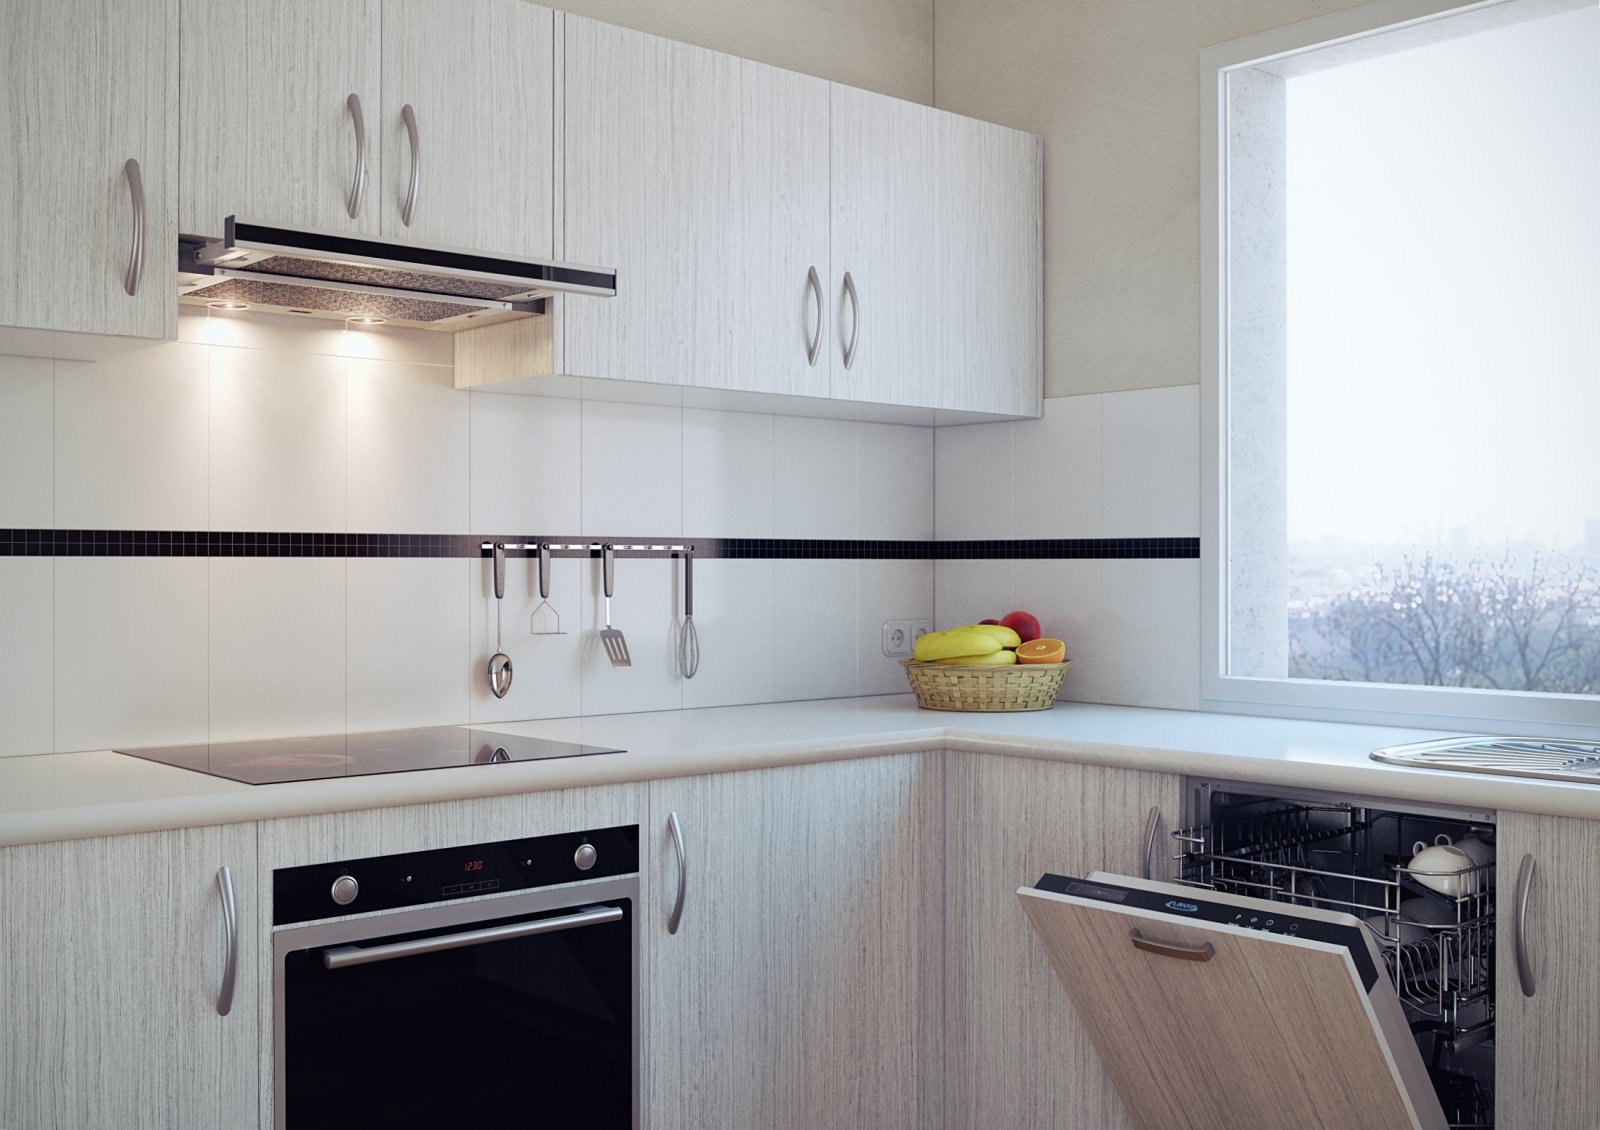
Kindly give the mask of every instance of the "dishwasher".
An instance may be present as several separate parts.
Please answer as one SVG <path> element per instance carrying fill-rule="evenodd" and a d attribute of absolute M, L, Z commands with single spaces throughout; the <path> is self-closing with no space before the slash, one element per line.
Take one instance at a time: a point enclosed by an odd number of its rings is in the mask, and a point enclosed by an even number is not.
<path fill-rule="evenodd" d="M 1097 872 L 1081 877 L 1048 874 L 1018 897 L 1123 1100 L 1141 1130 L 1278 1130 L 1361 1125 L 1435 1130 L 1486 1130 L 1494 1125 L 1495 915 L 1494 817 L 1489 812 L 1207 780 L 1188 780 L 1182 827 L 1172 832 L 1174 882 Z"/>

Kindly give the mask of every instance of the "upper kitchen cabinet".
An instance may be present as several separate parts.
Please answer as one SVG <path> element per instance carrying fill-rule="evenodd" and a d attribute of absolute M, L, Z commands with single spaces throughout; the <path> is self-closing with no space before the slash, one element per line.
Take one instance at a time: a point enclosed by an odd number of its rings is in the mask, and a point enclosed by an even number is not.
<path fill-rule="evenodd" d="M 0 46 L 0 102 L 6 152 L 0 185 L 0 325 L 157 338 L 176 336 L 175 177 L 178 132 L 166 107 L 177 66 L 177 0 L 8 0 L 4 7 L 5 37 Z"/>
<path fill-rule="evenodd" d="M 827 82 L 579 17 L 564 17 L 562 199 L 558 258 L 617 268 L 616 298 L 563 300 L 557 317 L 557 370 L 565 374 L 709 388 L 827 397 L 829 388 L 824 291 L 828 268 L 828 89 Z"/>
<path fill-rule="evenodd" d="M 553 256 L 554 91 L 555 19 L 553 11 L 517 0 L 389 0 L 382 8 L 382 103 L 373 110 L 375 139 L 382 152 L 382 185 L 373 200 L 386 238 L 545 260 Z"/>
<path fill-rule="evenodd" d="M 343 233 L 379 234 L 378 161 L 388 134 L 380 122 L 380 0 L 181 0 L 180 229 L 185 234 L 217 237 L 229 214 L 256 222 Z"/>
<path fill-rule="evenodd" d="M 833 398 L 1005 415 L 1038 416 L 1042 397 L 1042 147 L 1038 137 L 849 87 L 834 85 L 831 105 L 832 307 L 835 311 Z"/>

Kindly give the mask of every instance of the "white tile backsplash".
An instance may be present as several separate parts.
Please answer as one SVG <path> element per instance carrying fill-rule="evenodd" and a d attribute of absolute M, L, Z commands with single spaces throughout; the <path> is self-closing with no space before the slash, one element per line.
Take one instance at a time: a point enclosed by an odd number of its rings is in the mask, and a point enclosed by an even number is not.
<path fill-rule="evenodd" d="M 684 408 L 682 418 L 683 456 L 683 533 L 688 536 L 709 536 L 727 538 L 767 538 L 775 536 L 774 481 L 774 418 L 769 415 Z"/>
<path fill-rule="evenodd" d="M 589 401 L 582 403 L 582 533 L 603 536 L 623 534 L 651 537 L 674 537 L 682 533 L 682 409 L 678 407 Z"/>
<path fill-rule="evenodd" d="M 986 619 L 998 619 L 1017 606 L 1014 600 L 1016 561 L 1004 559 L 956 559 L 934 562 L 934 628 L 943 629 Z"/>
<path fill-rule="evenodd" d="M 211 355 L 210 438 L 211 528 L 225 530 L 286 531 L 346 531 L 347 361 L 338 357 L 237 348 L 212 348 Z"/>
<path fill-rule="evenodd" d="M 470 648 L 467 612 L 470 573 L 477 563 L 464 559 L 398 558 L 350 558 L 346 563 L 347 727 L 354 732 L 410 726 L 463 723 L 469 716 L 469 683 L 479 672 Z"/>
<path fill-rule="evenodd" d="M 53 524 L 53 491 L 52 487 L 54 388 L 54 361 L 40 358 L 0 356 L 0 450 L 4 473 L 0 475 L 0 528 L 50 528 Z"/>
<path fill-rule="evenodd" d="M 208 731 L 208 561 L 200 557 L 145 558 L 65 557 L 54 559 L 54 676 L 55 748 L 62 750 L 101 749 L 123 744 L 156 745 L 205 741 Z"/>
<path fill-rule="evenodd" d="M 860 630 L 858 608 L 858 564 L 855 560 L 774 560 L 775 590 L 775 616 L 771 644 L 775 657 L 775 701 L 800 700 L 855 695 L 857 686 Z"/>
<path fill-rule="evenodd" d="M 347 529 L 366 532 L 459 533 L 469 529 L 469 398 L 454 389 L 449 368 L 390 361 L 357 359 L 348 362 Z"/>
<path fill-rule="evenodd" d="M 1011 494 L 1014 511 L 1013 536 L 1019 538 L 1097 538 L 1102 536 L 1101 496 L 1102 492 L 1102 396 L 1081 396 L 1045 400 L 1042 419 L 1012 424 L 1014 481 Z"/>
<path fill-rule="evenodd" d="M 867 539 L 898 540 L 930 540 L 934 535 L 934 489 L 929 470 L 932 465 L 935 435 L 932 428 L 863 422 L 858 425 L 859 467 L 858 536 Z"/>
<path fill-rule="evenodd" d="M 909 687 L 900 660 L 884 655 L 882 631 L 885 620 L 932 620 L 934 607 L 934 561 L 864 560 L 858 563 L 858 694 L 867 695 L 905 692 Z"/>
<path fill-rule="evenodd" d="M 54 441 L 55 524 L 64 528 L 115 529 L 199 529 L 207 524 L 208 350 L 183 343 L 164 343 L 100 363 L 56 361 Z"/>
<path fill-rule="evenodd" d="M 792 416 L 775 416 L 774 423 L 775 531 L 779 538 L 855 538 L 860 536 L 858 522 L 858 436 L 861 425 L 854 421 L 816 419 Z"/>
<path fill-rule="evenodd" d="M 669 559 L 620 558 L 616 561 L 610 624 L 622 632 L 632 665 L 613 668 L 598 635 L 606 623 L 600 560 L 585 563 L 588 600 L 584 618 L 585 633 L 581 648 L 584 712 L 588 714 L 626 713 L 680 708 L 682 701 L 682 681 L 677 671 L 676 650 L 680 595 L 676 562 Z"/>
<path fill-rule="evenodd" d="M 1192 385 L 1103 395 L 1102 528 L 1105 537 L 1191 537 L 1199 535 L 1199 388 Z"/>
<path fill-rule="evenodd" d="M 345 729 L 346 687 L 346 561 L 340 558 L 218 557 L 209 563 L 209 737 L 213 742 L 340 732 Z"/>
<path fill-rule="evenodd" d="M 1076 660 L 1064 683 L 1062 697 L 1083 701 L 1181 709 L 1199 709 L 1199 562 L 1190 558 L 1101 561 L 1101 604 L 1077 641 L 1068 638 L 1068 653 Z"/>
<path fill-rule="evenodd" d="M 53 749 L 54 615 L 54 571 L 51 557 L 0 557 L 0 720 L 0 756 L 34 753 Z"/>
<path fill-rule="evenodd" d="M 685 707 L 717 706 L 772 701 L 775 675 L 775 650 L 771 644 L 775 612 L 775 563 L 770 560 L 715 559 L 694 561 L 694 626 L 700 642 L 700 663 L 693 678 L 682 680 L 682 702 Z M 681 593 L 682 564 L 677 569 Z"/>
<path fill-rule="evenodd" d="M 475 391 L 466 395 L 470 410 L 470 531 L 480 534 L 522 535 L 544 533 L 566 536 L 578 533 L 582 524 L 581 472 L 582 401 Z"/>
<path fill-rule="evenodd" d="M 575 716 L 583 713 L 581 668 L 588 562 L 570 558 L 552 558 L 548 604 L 539 595 L 536 558 L 512 558 L 506 561 L 505 598 L 497 609 L 494 597 L 491 559 L 470 562 L 470 721 L 481 722 Z M 499 646 L 513 663 L 512 685 L 504 699 L 493 696 L 487 680 L 487 661 L 495 654 L 497 617 Z"/>
<path fill-rule="evenodd" d="M 935 534 L 940 540 L 1001 539 L 1013 537 L 1013 449 L 1016 424 L 996 423 L 937 428 L 934 435 L 934 478 Z"/>

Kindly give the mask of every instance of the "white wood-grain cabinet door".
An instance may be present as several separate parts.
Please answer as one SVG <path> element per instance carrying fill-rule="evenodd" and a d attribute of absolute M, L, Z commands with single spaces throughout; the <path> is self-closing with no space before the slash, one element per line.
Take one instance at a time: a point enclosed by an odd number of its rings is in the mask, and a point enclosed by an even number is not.
<path fill-rule="evenodd" d="M 554 14 L 550 9 L 514 0 L 388 0 L 383 6 L 382 108 L 374 108 L 373 129 L 381 134 L 383 161 L 382 191 L 373 198 L 386 238 L 521 257 L 550 259 L 553 255 L 554 93 Z M 404 114 L 409 106 L 416 133 L 415 144 Z"/>
<path fill-rule="evenodd" d="M 1600 1078 L 1594 1067 L 1600 1060 L 1600 1023 L 1596 1016 L 1596 1000 L 1600 998 L 1600 966 L 1595 959 L 1595 940 L 1600 937 L 1600 895 L 1593 889 L 1600 870 L 1600 823 L 1580 819 L 1502 812 L 1498 815 L 1496 872 L 1498 879 L 1496 990 L 1496 1126 L 1502 1130 L 1593 1130 L 1600 1125 Z M 1526 888 L 1526 915 L 1520 914 L 1524 857 L 1532 857 L 1532 872 Z M 1531 975 L 1532 996 L 1525 996 L 1519 970 L 1519 948 Z"/>
<path fill-rule="evenodd" d="M 181 0 L 180 171 L 179 227 L 187 235 L 220 236 L 225 216 L 320 231 L 374 234 L 379 233 L 380 165 L 385 134 L 380 127 L 380 0 Z M 349 101 L 352 95 L 359 101 L 359 115 Z"/>
<path fill-rule="evenodd" d="M 616 298 L 562 300 L 558 366 L 563 373 L 708 388 L 828 396 L 826 279 L 828 272 L 828 82 L 574 16 L 564 22 L 561 259 L 618 269 Z"/>
<path fill-rule="evenodd" d="M 1177 776 L 1022 758 L 946 753 L 946 891 L 945 1126 L 950 1130 L 989 1130 L 994 1127 L 1025 1127 L 1029 1130 L 1126 1130 L 1132 1125 L 1106 1070 L 1058 982 L 1047 955 L 1017 903 L 1016 890 L 1048 872 L 1081 876 L 1095 869 L 1141 875 L 1148 857 L 1154 877 L 1165 877 L 1165 831 L 1177 826 L 1182 786 Z M 1159 810 L 1158 841 L 1150 850 L 1148 815 L 1153 807 Z"/>
<path fill-rule="evenodd" d="M 253 970 L 257 930 L 254 825 L 239 825 L 23 846 L 0 849 L 0 999 L 0 1124 L 15 1130 L 170 1130 L 176 1128 L 255 1127 L 260 1113 L 255 1039 L 258 995 Z M 216 873 L 226 865 L 232 876 L 238 919 L 237 976 L 230 1014 L 217 1013 L 227 937 Z"/>
<path fill-rule="evenodd" d="M 902 755 L 662 781 L 650 785 L 651 826 L 645 838 L 655 910 L 646 924 L 646 1104 L 651 1130 L 746 1126 L 808 1130 L 821 1127 L 923 1128 L 942 1124 L 940 977 L 943 856 L 940 832 L 941 763 L 937 757 Z M 667 819 L 676 813 L 685 843 L 687 872 L 679 931 L 666 930 L 681 874 Z"/>
<path fill-rule="evenodd" d="M 157 338 L 176 335 L 176 189 L 177 133 L 167 104 L 176 84 L 176 0 L 6 0 L 0 50 L 0 136 L 6 149 L 0 168 L 0 325 Z M 137 161 L 138 179 L 128 175 L 128 161 Z M 142 255 L 136 250 L 142 213 Z"/>

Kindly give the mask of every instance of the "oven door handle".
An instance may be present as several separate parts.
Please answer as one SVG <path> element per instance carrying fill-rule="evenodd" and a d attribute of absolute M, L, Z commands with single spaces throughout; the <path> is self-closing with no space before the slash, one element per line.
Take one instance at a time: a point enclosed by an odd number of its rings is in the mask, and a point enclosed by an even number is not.
<path fill-rule="evenodd" d="M 585 908 L 575 913 L 558 917 L 370 947 L 346 946 L 326 949 L 323 954 L 324 968 L 330 970 L 551 933 L 621 921 L 625 912 L 619 907 L 595 906 Z"/>

